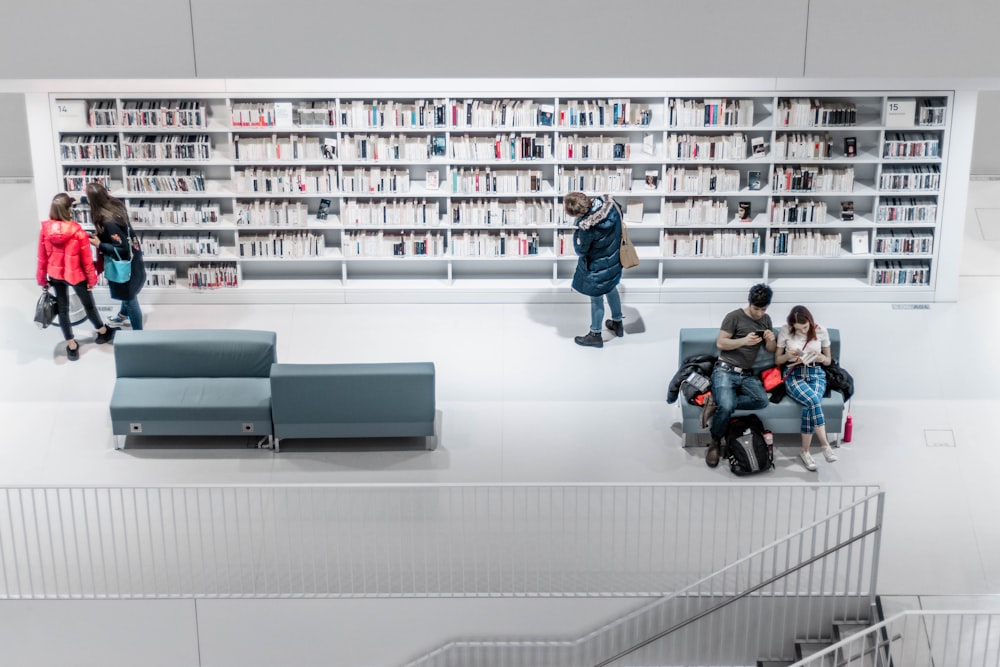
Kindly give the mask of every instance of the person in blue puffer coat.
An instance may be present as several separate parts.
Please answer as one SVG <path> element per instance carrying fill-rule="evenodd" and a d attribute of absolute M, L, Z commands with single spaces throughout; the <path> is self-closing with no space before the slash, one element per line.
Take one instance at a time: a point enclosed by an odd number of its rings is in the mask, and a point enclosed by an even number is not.
<path fill-rule="evenodd" d="M 624 336 L 621 300 L 617 287 L 622 275 L 622 267 L 619 257 L 619 250 L 621 242 L 621 207 L 608 195 L 591 197 L 582 192 L 571 192 L 564 197 L 564 210 L 568 216 L 575 218 L 574 248 L 578 256 L 578 261 L 572 282 L 573 289 L 591 298 L 591 321 L 589 334 L 573 338 L 581 346 L 603 347 L 602 322 L 604 315 L 604 300 L 606 297 L 611 311 L 611 319 L 604 321 L 604 325 L 618 337 Z"/>

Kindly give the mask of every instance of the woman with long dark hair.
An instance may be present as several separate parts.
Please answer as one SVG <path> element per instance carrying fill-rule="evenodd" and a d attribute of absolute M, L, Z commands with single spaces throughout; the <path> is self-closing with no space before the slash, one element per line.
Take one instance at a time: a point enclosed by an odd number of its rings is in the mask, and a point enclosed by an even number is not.
<path fill-rule="evenodd" d="M 96 310 L 91 291 L 98 279 L 90 249 L 88 235 L 72 217 L 73 198 L 65 193 L 58 193 L 50 204 L 49 219 L 42 222 L 39 236 L 36 277 L 38 284 L 44 288 L 52 287 L 56 296 L 59 325 L 67 345 L 67 355 L 70 361 L 79 359 L 79 344 L 75 339 L 69 314 L 69 289 L 73 289 L 84 308 L 88 319 L 98 332 L 96 343 L 101 344 L 112 342 L 117 329 L 105 324 Z"/>
<path fill-rule="evenodd" d="M 131 261 L 131 274 L 128 282 L 108 282 L 112 298 L 121 301 L 120 312 L 109 320 L 113 323 L 130 323 L 132 330 L 141 330 L 143 326 L 143 316 L 137 297 L 145 283 L 146 276 L 140 244 L 131 227 L 126 207 L 123 202 L 111 196 L 100 182 L 89 182 L 86 187 L 86 193 L 97 235 L 91 237 L 91 243 L 100 251 L 106 262 L 111 258 Z"/>
<path fill-rule="evenodd" d="M 823 367 L 832 363 L 830 338 L 825 328 L 815 323 L 813 316 L 805 306 L 799 305 L 793 307 L 779 332 L 775 360 L 777 364 L 789 364 L 789 370 L 785 382 L 788 395 L 803 405 L 800 429 L 802 448 L 800 458 L 807 470 L 814 471 L 817 467 L 809 450 L 814 432 L 821 445 L 826 462 L 834 462 L 839 458 L 833 451 L 827 438 L 821 403 L 826 387 L 826 374 Z"/>

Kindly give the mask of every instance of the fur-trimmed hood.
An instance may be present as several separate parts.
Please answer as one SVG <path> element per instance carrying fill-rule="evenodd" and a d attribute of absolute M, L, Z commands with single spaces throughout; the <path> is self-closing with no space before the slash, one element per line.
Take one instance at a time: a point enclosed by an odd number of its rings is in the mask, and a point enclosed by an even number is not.
<path fill-rule="evenodd" d="M 607 217 L 614 204 L 612 198 L 601 198 L 597 197 L 592 200 L 591 209 L 589 213 L 581 218 L 577 224 L 580 229 L 587 229 L 600 222 Z"/>

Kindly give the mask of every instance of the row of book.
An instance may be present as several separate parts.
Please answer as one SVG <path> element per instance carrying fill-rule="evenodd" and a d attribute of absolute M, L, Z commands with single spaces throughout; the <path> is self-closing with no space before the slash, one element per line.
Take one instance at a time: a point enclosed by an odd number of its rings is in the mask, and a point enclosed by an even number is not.
<path fill-rule="evenodd" d="M 110 135 L 62 135 L 60 139 L 60 156 L 62 160 L 117 160 L 120 156 L 118 138 Z"/>
<path fill-rule="evenodd" d="M 363 232 L 345 232 L 342 245 L 344 256 L 349 258 L 360 257 L 425 256 L 440 257 L 445 255 L 448 247 L 446 235 L 439 232 L 425 232 L 393 233 L 367 231 Z"/>
<path fill-rule="evenodd" d="M 410 189 L 410 172 L 405 169 L 401 170 L 383 169 L 379 168 L 367 169 L 358 168 L 351 170 L 344 170 L 342 187 L 344 192 L 353 193 L 407 193 Z"/>
<path fill-rule="evenodd" d="M 795 127 L 851 126 L 857 124 L 857 105 L 851 102 L 828 100 L 823 100 L 812 98 L 790 98 L 779 100 L 776 111 L 778 125 Z"/>
<path fill-rule="evenodd" d="M 701 166 L 697 167 L 671 167 L 666 170 L 663 181 L 664 189 L 668 192 L 693 193 L 722 192 L 731 192 L 740 190 L 741 174 L 739 170 Z"/>
<path fill-rule="evenodd" d="M 325 240 L 322 234 L 303 232 L 274 232 L 264 235 L 254 235 L 240 236 L 237 243 L 238 256 L 244 258 L 289 258 L 320 257 L 325 254 Z"/>
<path fill-rule="evenodd" d="M 63 187 L 65 191 L 75 193 L 83 192 L 87 184 L 91 182 L 98 182 L 110 191 L 112 187 L 110 170 L 105 168 L 65 168 L 63 172 Z"/>
<path fill-rule="evenodd" d="M 772 143 L 772 159 L 825 159 L 833 157 L 833 140 L 830 134 L 809 134 L 796 132 L 779 134 Z M 853 157 L 845 146 L 844 156 Z"/>
<path fill-rule="evenodd" d="M 674 134 L 668 136 L 666 144 L 666 151 L 667 159 L 692 160 L 739 160 L 746 159 L 749 145 L 745 133 L 735 133 L 730 135 L 708 135 Z"/>
<path fill-rule="evenodd" d="M 250 202 L 241 202 L 236 209 L 236 225 L 241 226 L 303 226 L 309 222 L 308 207 L 304 202 L 297 202 L 263 200 Z"/>
<path fill-rule="evenodd" d="M 190 169 L 171 168 L 139 168 L 127 170 L 125 180 L 125 189 L 130 192 L 203 192 L 205 188 L 205 178 L 202 172 Z"/>
<path fill-rule="evenodd" d="M 874 253 L 879 254 L 929 254 L 933 253 L 934 240 L 933 235 L 925 232 L 916 232 L 910 230 L 897 232 L 893 231 L 888 234 L 880 234 L 875 237 Z"/>
<path fill-rule="evenodd" d="M 341 126 L 361 128 L 425 128 L 442 127 L 446 126 L 447 100 L 439 99 L 430 101 L 421 99 L 410 102 L 397 102 L 390 100 L 369 102 L 361 100 L 341 102 L 338 113 Z"/>
<path fill-rule="evenodd" d="M 308 169 L 300 166 L 299 168 L 249 168 L 236 171 L 233 180 L 233 186 L 239 192 L 274 193 L 326 193 L 335 192 L 340 189 L 340 176 L 337 168 Z"/>
<path fill-rule="evenodd" d="M 729 221 L 729 209 L 728 204 L 725 200 L 689 199 L 682 201 L 666 201 L 661 212 L 661 218 L 664 224 L 681 226 L 698 224 L 719 225 L 726 225 Z M 637 218 L 634 211 L 626 215 L 626 219 L 641 220 L 641 210 Z"/>
<path fill-rule="evenodd" d="M 465 231 L 460 234 L 456 233 L 451 234 L 450 254 L 459 257 L 497 257 L 538 255 L 540 247 L 540 242 L 537 232 L 528 233 L 523 231 L 509 234 L 503 231 L 497 232 L 475 231 Z"/>
<path fill-rule="evenodd" d="M 807 223 L 821 223 L 826 221 L 827 213 L 827 204 L 822 201 L 799 201 L 798 199 L 788 200 L 781 199 L 771 202 L 769 219 L 773 223 L 790 224 Z"/>
<path fill-rule="evenodd" d="M 462 194 L 521 194 L 541 192 L 542 186 L 544 182 L 541 170 L 528 169 L 524 170 L 511 170 L 493 171 L 488 167 L 484 169 L 474 168 L 462 168 L 451 171 L 452 192 Z"/>
<path fill-rule="evenodd" d="M 360 226 L 439 225 L 441 220 L 437 201 L 429 203 L 425 200 L 409 199 L 377 202 L 361 201 L 348 198 L 343 204 L 341 211 L 341 219 L 345 227 Z"/>
<path fill-rule="evenodd" d="M 737 257 L 758 255 L 761 251 L 761 242 L 760 233 L 753 231 L 716 231 L 712 232 L 692 232 L 684 234 L 665 232 L 661 238 L 661 252 L 664 257 Z"/>
<path fill-rule="evenodd" d="M 498 135 L 494 137 L 465 135 L 451 138 L 451 157 L 462 160 L 486 161 L 497 160 L 507 161 L 514 160 L 547 159 L 552 158 L 552 137 L 547 135 L 539 136 L 532 133 Z"/>
<path fill-rule="evenodd" d="M 542 126 L 552 126 L 554 118 L 554 106 L 550 104 L 539 104 L 530 99 L 520 100 L 505 99 L 501 100 L 452 100 L 449 105 L 448 117 L 451 127 L 462 128 L 480 128 Z"/>
<path fill-rule="evenodd" d="M 772 189 L 777 192 L 788 191 L 812 191 L 849 192 L 853 191 L 855 173 L 854 168 L 833 169 L 821 167 L 801 166 L 775 166 L 772 176 Z"/>
<path fill-rule="evenodd" d="M 668 106 L 668 123 L 670 127 L 752 127 L 754 116 L 754 103 L 752 99 L 734 100 L 719 98 L 693 99 L 684 99 L 670 98 Z"/>
<path fill-rule="evenodd" d="M 936 201 L 927 199 L 907 198 L 896 198 L 881 198 L 876 211 L 876 222 L 921 222 L 932 223 L 937 220 L 938 208 Z"/>
<path fill-rule="evenodd" d="M 447 155 L 445 135 L 411 136 L 391 134 L 393 135 L 346 135 L 340 139 L 341 155 L 344 160 L 401 160 L 420 161 Z"/>
<path fill-rule="evenodd" d="M 220 247 L 218 238 L 212 234 L 199 234 L 195 236 L 164 236 L 159 232 L 155 237 L 150 234 L 140 234 L 143 254 L 149 257 L 159 256 L 170 257 L 219 256 Z"/>
<path fill-rule="evenodd" d="M 558 116 L 558 125 L 565 127 L 595 127 L 648 126 L 652 123 L 652 110 L 649 104 L 637 103 L 625 98 L 611 98 L 604 100 L 569 100 L 559 105 Z"/>
<path fill-rule="evenodd" d="M 560 191 L 565 192 L 580 191 L 610 193 L 627 192 L 632 190 L 632 169 L 628 167 L 583 169 L 577 168 L 570 169 L 564 168 L 560 170 L 558 181 Z"/>
<path fill-rule="evenodd" d="M 923 262 L 893 261 L 876 261 L 873 266 L 869 278 L 869 285 L 913 285 L 924 286 L 929 285 L 931 269 L 929 265 Z"/>
<path fill-rule="evenodd" d="M 813 257 L 839 257 L 841 253 L 842 235 L 838 233 L 825 233 L 809 230 L 777 230 L 770 233 L 768 241 L 768 251 L 774 255 L 787 255 Z"/>
<path fill-rule="evenodd" d="M 209 160 L 211 156 L 211 143 L 208 135 L 147 135 L 145 136 L 130 136 L 123 144 L 123 156 L 127 160 Z"/>
<path fill-rule="evenodd" d="M 879 176 L 878 186 L 880 190 L 892 191 L 905 190 L 928 190 L 933 191 L 940 188 L 940 167 L 936 165 L 912 165 L 908 167 L 898 167 L 883 169 Z"/>
<path fill-rule="evenodd" d="M 133 224 L 143 226 L 157 226 L 203 224 L 218 224 L 222 218 L 221 208 L 219 204 L 207 201 L 197 202 L 161 202 L 142 200 L 128 202 L 127 206 L 129 213 L 130 220 Z"/>
<path fill-rule="evenodd" d="M 206 111 L 199 100 L 167 100 L 159 101 L 127 100 L 123 102 L 121 113 L 121 125 L 125 127 L 174 128 L 201 128 L 207 125 Z"/>
<path fill-rule="evenodd" d="M 198 290 L 237 287 L 239 281 L 238 277 L 239 271 L 236 263 L 211 263 L 192 265 L 187 270 L 187 279 L 189 288 Z"/>
<path fill-rule="evenodd" d="M 273 134 L 269 137 L 261 136 L 234 135 L 233 142 L 234 159 L 238 161 L 253 161 L 310 160 L 333 159 L 337 156 L 336 139 L 322 139 L 316 136 L 282 135 Z"/>
<path fill-rule="evenodd" d="M 502 202 L 495 200 L 466 201 L 452 204 L 450 218 L 453 225 L 519 225 L 529 226 L 554 224 L 554 208 L 551 202 L 517 200 L 513 202 Z"/>
<path fill-rule="evenodd" d="M 889 133 L 885 134 L 883 158 L 940 158 L 940 135 L 931 133 Z"/>
<path fill-rule="evenodd" d="M 145 268 L 146 278 L 145 287 L 155 287 L 172 288 L 177 286 L 177 268 L 173 266 L 167 267 L 152 263 L 146 263 Z"/>

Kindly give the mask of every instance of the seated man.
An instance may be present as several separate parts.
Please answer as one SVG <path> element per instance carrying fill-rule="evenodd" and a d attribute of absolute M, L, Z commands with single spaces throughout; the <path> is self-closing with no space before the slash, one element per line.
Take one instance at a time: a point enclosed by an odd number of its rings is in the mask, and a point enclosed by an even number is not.
<path fill-rule="evenodd" d="M 772 354 L 777 347 L 771 319 L 766 313 L 773 294 L 770 287 L 762 283 L 750 287 L 747 306 L 732 311 L 724 317 L 716 343 L 720 353 L 712 374 L 712 400 L 706 400 L 706 416 L 710 415 L 710 430 L 711 440 L 706 457 L 708 467 L 717 467 L 719 460 L 722 440 L 734 411 L 763 409 L 768 403 L 768 397 L 760 381 L 754 374 L 752 369 L 761 344 Z"/>

